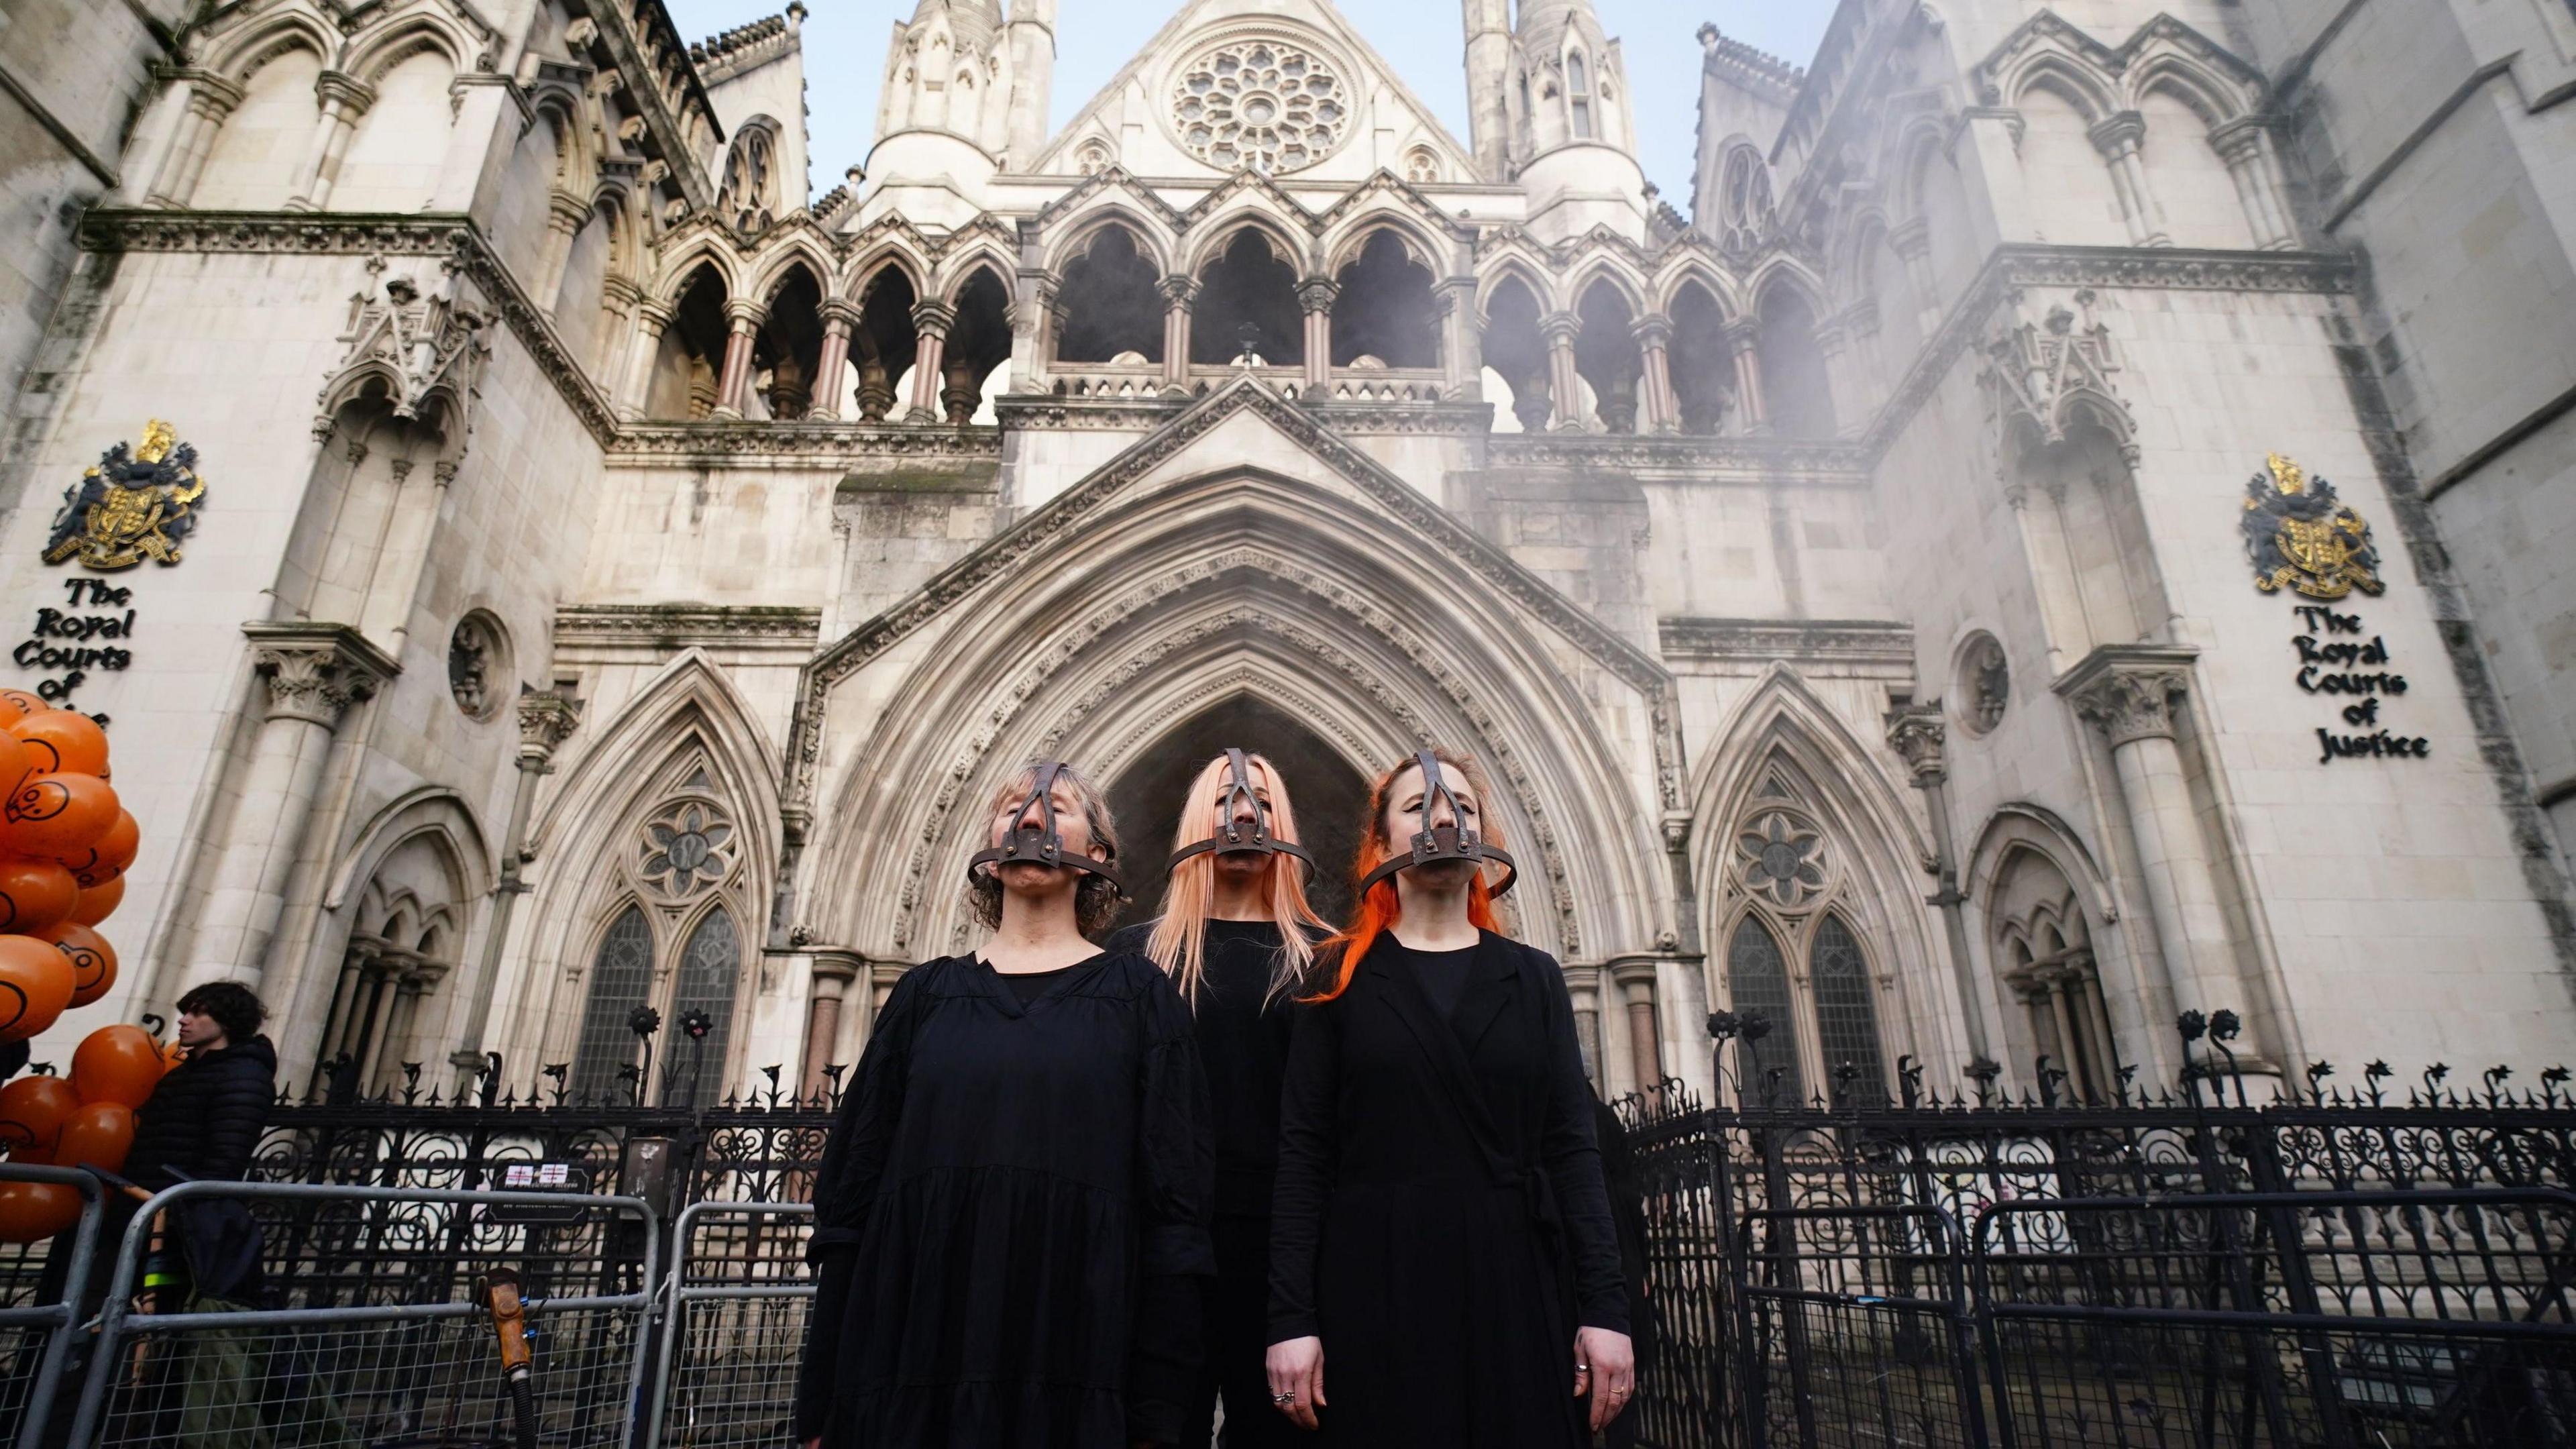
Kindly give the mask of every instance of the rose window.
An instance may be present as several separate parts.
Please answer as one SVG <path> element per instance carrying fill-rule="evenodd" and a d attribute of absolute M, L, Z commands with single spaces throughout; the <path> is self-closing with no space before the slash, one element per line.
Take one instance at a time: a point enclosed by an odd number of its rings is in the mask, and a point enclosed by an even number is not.
<path fill-rule="evenodd" d="M 733 866 L 735 830 L 700 802 L 684 802 L 646 826 L 641 844 L 641 861 L 638 872 L 647 884 L 673 898 L 686 897 L 720 882 Z"/>
<path fill-rule="evenodd" d="M 1757 819 L 1738 836 L 1738 852 L 1745 858 L 1744 879 L 1747 890 L 1758 896 L 1767 894 L 1774 903 L 1787 908 L 1802 905 L 1814 897 L 1824 886 L 1819 833 L 1785 813 L 1774 811 Z"/>
<path fill-rule="evenodd" d="M 1173 116 L 1180 141 L 1196 157 L 1226 171 L 1293 172 L 1325 159 L 1347 138 L 1349 109 L 1343 85 L 1319 57 L 1293 46 L 1258 40 L 1222 45 L 1183 68 L 1175 91 Z"/>

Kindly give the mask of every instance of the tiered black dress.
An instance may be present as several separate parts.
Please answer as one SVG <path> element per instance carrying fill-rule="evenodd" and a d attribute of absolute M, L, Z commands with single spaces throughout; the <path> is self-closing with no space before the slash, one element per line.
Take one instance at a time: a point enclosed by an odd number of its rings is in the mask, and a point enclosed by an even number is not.
<path fill-rule="evenodd" d="M 1217 1168 L 1213 1234 L 1217 1271 L 1207 1307 L 1208 1355 L 1184 1425 L 1181 1449 L 1205 1449 L 1212 1439 L 1216 1402 L 1224 1399 L 1226 1449 L 1269 1449 L 1306 1444 L 1311 1438 L 1274 1410 L 1265 1372 L 1271 1207 L 1277 1160 L 1280 1094 L 1298 1006 L 1292 995 L 1271 996 L 1270 989 L 1283 937 L 1276 923 L 1212 920 L 1203 928 L 1205 957 L 1193 1028 L 1208 1079 Z M 1142 951 L 1154 927 L 1149 923 L 1128 928 L 1109 938 L 1111 947 Z"/>
<path fill-rule="evenodd" d="M 1413 953 L 1389 936 L 1377 940 L 1340 998 L 1306 1008 L 1298 1025 L 1283 1095 L 1272 1261 L 1271 1341 L 1319 1334 L 1324 1346 L 1321 1445 L 1370 1448 L 1579 1449 L 1590 1442 L 1574 1387 L 1573 1341 L 1578 1324 L 1625 1332 L 1629 1323 L 1618 1247 L 1594 1137 L 1593 1104 L 1561 970 L 1547 954 L 1487 931 L 1472 953 Z M 1435 1002 L 1436 986 L 1456 984 L 1451 1010 Z"/>
<path fill-rule="evenodd" d="M 1199 1282 L 1214 1270 L 1207 1225 L 1212 1169 L 1205 1091 L 1188 1013 L 1168 979 L 1143 956 L 1109 952 L 1069 970 L 1027 1005 L 979 958 L 931 961 L 903 975 L 882 1010 L 825 1152 L 815 1196 L 818 1221 L 809 1252 L 820 1280 L 797 1398 L 795 1436 L 839 1449 L 1123 1449 L 1134 1442 L 1175 1443 L 1200 1356 Z"/>

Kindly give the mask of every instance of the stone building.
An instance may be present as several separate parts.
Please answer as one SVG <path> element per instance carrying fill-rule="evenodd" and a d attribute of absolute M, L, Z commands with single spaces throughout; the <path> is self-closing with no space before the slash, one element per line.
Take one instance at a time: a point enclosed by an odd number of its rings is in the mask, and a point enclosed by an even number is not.
<path fill-rule="evenodd" d="M 12 105 L 6 605 L 31 626 L 12 680 L 106 717 L 146 846 L 110 932 L 126 958 L 118 990 L 73 1029 L 226 976 L 258 983 L 295 1081 L 466 1083 L 498 1052 L 504 1078 L 614 1094 L 635 1074 L 634 1006 L 702 1016 L 703 1040 L 659 1042 L 652 1090 L 670 1097 L 815 1082 L 854 1058 L 893 977 L 972 938 L 958 888 L 986 795 L 1025 758 L 1059 754 L 1108 781 L 1139 862 L 1158 860 L 1179 780 L 1228 742 L 1280 757 L 1325 851 L 1347 850 L 1362 778 L 1424 741 L 1482 756 L 1523 871 L 1516 929 L 1563 961 L 1607 1092 L 1669 1076 L 1723 1094 L 1703 1020 L 1728 1005 L 1777 1022 L 1761 1058 L 1795 1092 L 1888 1092 L 1908 1064 L 1948 1088 L 1979 1059 L 2086 1094 L 2176 1073 L 2176 1012 L 2235 1010 L 2249 1071 L 2557 1058 L 2572 1038 L 2568 839 L 2576 774 L 2571 123 L 2576 17 L 2561 0 L 2351 6 L 2319 0 L 1845 0 L 1804 71 L 1708 30 L 1689 217 L 1641 177 L 1630 81 L 1589 0 L 1464 0 L 1470 129 L 1455 136 L 1325 0 L 1193 0 L 1064 127 L 1049 130 L 1054 0 L 927 0 L 892 33 L 875 148 L 822 196 L 809 189 L 800 8 L 692 45 L 655 0 L 19 5 L 0 45 Z M 65 495 L 152 418 L 169 421 L 208 491 L 168 502 L 147 564 Z"/>

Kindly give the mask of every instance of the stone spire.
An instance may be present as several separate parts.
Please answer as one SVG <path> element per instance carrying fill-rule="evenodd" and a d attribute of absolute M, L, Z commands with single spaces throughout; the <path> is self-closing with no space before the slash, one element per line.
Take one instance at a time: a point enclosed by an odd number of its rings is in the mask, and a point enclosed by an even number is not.
<path fill-rule="evenodd" d="M 1620 44 L 1605 34 L 1591 0 L 1526 0 L 1514 40 L 1511 107 L 1518 113 L 1512 147 L 1518 174 L 1531 199 L 1530 230 L 1547 241 L 1571 237 L 1603 224 L 1635 241 L 1644 239 L 1649 214 L 1642 170 L 1634 156 L 1635 126 Z"/>

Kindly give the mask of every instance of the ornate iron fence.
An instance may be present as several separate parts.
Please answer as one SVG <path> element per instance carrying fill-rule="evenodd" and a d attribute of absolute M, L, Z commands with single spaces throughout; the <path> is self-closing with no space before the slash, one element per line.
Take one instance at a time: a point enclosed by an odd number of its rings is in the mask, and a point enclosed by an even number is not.
<path fill-rule="evenodd" d="M 2124 1081 L 2110 1102 L 2072 1101 L 2043 1061 L 2029 1096 L 1999 1095 L 1984 1072 L 1956 1094 L 1935 1094 L 1901 1063 L 1894 1101 L 1858 1101 L 1845 1074 L 1832 1100 L 1703 1107 L 1672 1082 L 1622 1103 L 1647 1229 L 1637 1441 L 1653 1449 L 1761 1449 L 1774 1444 L 2365 1446 L 2576 1443 L 2576 1099 L 2555 1067 L 2521 1086 L 2501 1067 L 2466 1086 L 2440 1067 L 2403 1086 L 2376 1063 L 2347 1091 L 2323 1068 L 2265 1103 L 2225 1069 L 2149 1096 Z M 421 1190 L 516 1188 L 553 1176 L 567 1189 L 639 1197 L 662 1225 L 654 1242 L 530 1226 L 509 1240 L 510 1265 L 542 1292 L 571 1298 L 653 1290 L 666 1301 L 647 1349 L 693 1387 L 657 1386 L 662 1432 L 697 1443 L 719 1422 L 776 1428 L 792 1389 L 794 1323 L 803 1310 L 801 1220 L 793 1211 L 698 1212 L 683 1243 L 668 1228 L 692 1204 L 792 1204 L 808 1199 L 834 1104 L 781 1093 L 696 1108 L 567 1102 L 556 1077 L 534 1095 L 485 1090 L 455 1102 L 418 1089 L 280 1103 L 255 1173 L 265 1181 Z M 268 1237 L 269 1278 L 311 1304 L 442 1301 L 486 1267 L 470 1224 L 436 1215 L 353 1217 L 281 1213 Z M 637 1276 L 678 1259 L 686 1281 L 650 1285 Z"/>

